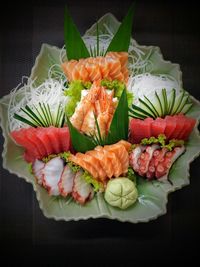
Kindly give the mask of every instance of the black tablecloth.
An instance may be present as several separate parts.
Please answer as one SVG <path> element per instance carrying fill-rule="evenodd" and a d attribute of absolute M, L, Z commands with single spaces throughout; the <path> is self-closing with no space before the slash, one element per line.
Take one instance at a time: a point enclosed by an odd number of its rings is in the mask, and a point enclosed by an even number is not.
<path fill-rule="evenodd" d="M 89 265 L 107 266 L 105 259 L 108 257 L 121 266 L 133 266 L 136 260 L 141 263 L 145 261 L 150 262 L 156 262 L 162 254 L 163 263 L 175 256 L 180 259 L 193 258 L 197 250 L 200 230 L 200 157 L 191 164 L 190 173 L 190 185 L 169 195 L 167 213 L 154 221 L 139 224 L 123 223 L 106 219 L 92 219 L 85 221 L 72 222 L 56 221 L 45 218 L 39 207 L 32 186 L 16 176 L 3 169 L 1 163 L 0 182 L 0 239 L 5 251 L 11 255 L 7 259 L 8 263 L 16 251 L 24 262 L 27 256 L 31 257 L 32 261 L 41 256 L 40 262 L 52 264 L 58 267 L 61 262 L 68 266 L 84 258 Z M 43 43 L 47 43 L 61 47 L 63 43 L 63 14 L 65 1 L 30 1 L 22 5 L 18 2 L 14 4 L 10 2 L 1 8 L 2 13 L 1 17 L 0 76 L 0 96 L 5 95 L 21 81 L 21 77 L 30 75 L 31 69 Z M 184 88 L 197 98 L 200 98 L 200 71 L 199 14 L 197 5 L 192 0 L 186 3 L 171 1 L 138 1 L 134 21 L 133 36 L 140 44 L 149 45 L 155 45 L 160 47 L 165 59 L 180 64 L 183 75 Z M 113 1 L 109 0 L 93 1 L 88 0 L 82 1 L 71 0 L 66 1 L 73 17 L 82 34 L 100 17 L 107 12 L 112 12 L 120 21 L 126 13 L 131 1 Z M 0 139 L 2 153 L 3 147 L 3 138 L 1 134 Z"/>

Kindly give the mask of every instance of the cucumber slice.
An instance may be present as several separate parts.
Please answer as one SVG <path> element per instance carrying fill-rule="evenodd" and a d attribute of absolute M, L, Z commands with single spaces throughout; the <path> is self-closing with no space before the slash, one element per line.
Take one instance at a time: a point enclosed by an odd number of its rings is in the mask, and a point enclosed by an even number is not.
<path fill-rule="evenodd" d="M 152 102 L 145 96 L 144 97 L 146 100 L 146 104 L 148 101 L 148 104 L 152 107 L 152 111 L 153 110 L 156 117 L 159 117 L 159 114 L 156 108 Z"/>
<path fill-rule="evenodd" d="M 166 112 L 170 115 L 172 112 L 174 106 L 176 95 L 176 90 L 173 88 L 169 97 L 168 104 L 168 112 Z"/>
<path fill-rule="evenodd" d="M 177 114 L 177 110 L 178 110 L 183 100 L 185 93 L 185 91 L 181 92 L 183 93 L 179 93 L 181 94 L 176 98 L 174 106 L 172 110 L 171 116 L 172 115 L 173 115 Z"/>
<path fill-rule="evenodd" d="M 161 111 L 159 113 L 160 117 L 163 117 L 164 115 L 162 103 L 160 98 L 157 93 L 156 91 L 155 94 L 155 95 L 158 102 L 158 106 L 160 107 L 159 111 Z"/>
<path fill-rule="evenodd" d="M 189 103 L 185 105 L 182 110 L 182 113 L 186 114 L 191 108 L 193 105 L 193 103 Z"/>
<path fill-rule="evenodd" d="M 145 110 L 150 113 L 151 113 L 153 118 L 156 118 L 158 116 L 156 114 L 150 105 L 146 102 L 139 98 L 139 102 L 141 103 L 140 107 L 144 110 Z"/>
<path fill-rule="evenodd" d="M 183 112 L 182 111 L 183 109 L 186 104 L 188 103 L 189 97 L 187 94 L 185 97 L 184 95 L 182 102 L 179 107 L 177 111 L 177 113 Z"/>
<path fill-rule="evenodd" d="M 136 112 L 130 112 L 129 114 L 129 118 L 130 117 L 138 119 L 142 119 L 142 120 L 146 118 L 147 117 Z"/>
<path fill-rule="evenodd" d="M 163 97 L 160 97 L 161 101 L 163 105 L 163 111 L 164 115 L 163 113 L 164 117 L 167 113 L 168 109 L 168 101 L 165 87 L 163 90 L 162 88 L 162 92 L 161 96 Z"/>
<path fill-rule="evenodd" d="M 133 104 L 132 105 L 132 109 L 135 113 L 135 111 L 141 113 L 142 115 L 146 115 L 146 117 L 152 117 L 153 118 L 152 114 L 141 108 Z"/>

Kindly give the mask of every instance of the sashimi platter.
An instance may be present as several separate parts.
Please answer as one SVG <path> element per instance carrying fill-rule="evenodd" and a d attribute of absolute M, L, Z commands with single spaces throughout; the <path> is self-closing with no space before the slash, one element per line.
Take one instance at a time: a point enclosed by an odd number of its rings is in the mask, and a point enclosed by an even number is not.
<path fill-rule="evenodd" d="M 179 65 L 164 60 L 159 48 L 154 46 L 140 46 L 132 37 L 132 26 L 135 9 L 133 4 L 121 23 L 110 13 L 106 14 L 81 36 L 67 8 L 64 14 L 64 46 L 59 48 L 44 43 L 29 77 L 23 77 L 21 84 L 0 100 L 0 112 L 2 132 L 4 137 L 3 160 L 3 167 L 12 173 L 32 184 L 41 209 L 46 217 L 64 221 L 94 218 L 106 218 L 135 223 L 153 220 L 166 212 L 168 194 L 189 184 L 189 172 L 190 164 L 200 153 L 200 139 L 198 129 L 200 114 L 200 103 L 182 86 L 182 75 Z"/>

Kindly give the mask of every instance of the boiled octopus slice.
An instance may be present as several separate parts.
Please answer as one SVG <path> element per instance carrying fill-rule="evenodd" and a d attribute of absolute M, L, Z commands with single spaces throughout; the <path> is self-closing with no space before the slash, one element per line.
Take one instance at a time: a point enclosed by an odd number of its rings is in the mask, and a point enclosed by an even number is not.
<path fill-rule="evenodd" d="M 138 145 L 134 148 L 129 157 L 130 163 L 130 164 L 135 172 L 136 172 L 140 175 L 145 177 L 149 180 L 151 180 L 155 178 L 161 180 L 167 180 L 170 169 L 178 157 L 185 151 L 185 147 L 184 146 L 176 147 L 171 151 L 167 150 L 169 149 L 159 147 L 159 145 L 155 144 L 154 144 L 150 146 L 146 146 Z"/>

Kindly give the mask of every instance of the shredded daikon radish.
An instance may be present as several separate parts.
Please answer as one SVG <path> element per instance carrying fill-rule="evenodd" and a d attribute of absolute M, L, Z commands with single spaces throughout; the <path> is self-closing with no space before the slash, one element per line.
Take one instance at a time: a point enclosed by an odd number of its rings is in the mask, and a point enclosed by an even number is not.
<path fill-rule="evenodd" d="M 14 116 L 15 113 L 22 116 L 22 117 L 27 118 L 25 113 L 21 109 L 27 105 L 33 109 L 39 105 L 39 103 L 43 103 L 48 104 L 52 112 L 57 112 L 59 103 L 64 110 L 67 99 L 63 92 L 66 89 L 64 85 L 66 81 L 60 80 L 60 81 L 52 79 L 48 79 L 44 81 L 41 85 L 35 87 L 35 81 L 31 80 L 30 78 L 26 78 L 26 81 L 23 79 L 21 84 L 12 91 L 11 90 L 11 94 L 10 101 L 8 107 L 8 112 L 9 130 L 12 131 L 21 128 L 30 127 L 22 122 L 15 119 Z"/>
<path fill-rule="evenodd" d="M 134 96 L 134 103 L 135 105 L 139 105 L 139 101 L 138 100 L 139 98 L 143 100 L 144 100 L 144 94 L 152 103 L 155 97 L 155 92 L 160 93 L 164 87 L 166 90 L 168 96 L 173 88 L 175 89 L 177 94 L 181 93 L 181 89 L 177 81 L 172 76 L 168 75 L 161 74 L 159 75 L 153 75 L 149 73 L 144 73 L 146 74 L 142 74 L 135 76 L 129 78 L 128 87 L 128 91 L 132 92 Z"/>

